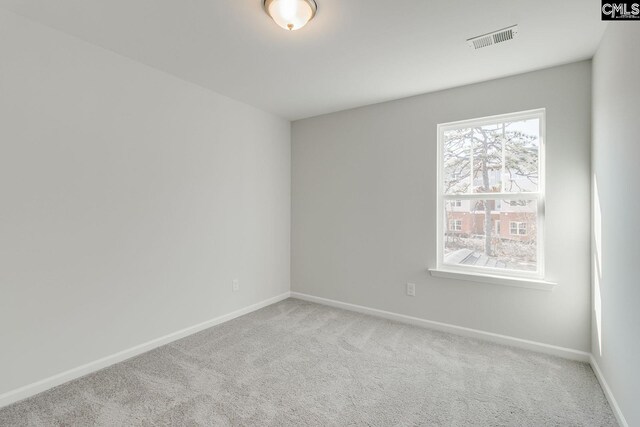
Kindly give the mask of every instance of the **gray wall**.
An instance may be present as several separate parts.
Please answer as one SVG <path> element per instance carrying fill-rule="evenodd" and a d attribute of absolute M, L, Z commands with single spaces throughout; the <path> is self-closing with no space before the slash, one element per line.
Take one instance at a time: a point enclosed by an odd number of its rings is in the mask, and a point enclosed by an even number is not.
<path fill-rule="evenodd" d="M 0 385 L 1 393 L 289 291 L 290 169 L 290 123 L 276 117 L 5 12 L 0 12 Z M 232 294 L 232 279 L 239 278 L 241 291 Z"/>
<path fill-rule="evenodd" d="M 312 295 L 452 324 L 584 351 L 590 351 L 590 170 L 591 62 L 587 61 L 522 75 L 293 122 L 292 130 L 292 290 Z M 551 292 L 430 277 L 426 268 L 436 266 L 436 125 L 440 123 L 532 109 L 547 108 L 547 202 L 546 249 L 548 278 L 560 284 Z M 405 296 L 405 282 L 417 283 L 417 297 Z"/>
<path fill-rule="evenodd" d="M 640 74 L 640 58 L 637 53 L 637 47 L 640 43 L 640 26 L 636 23 L 610 23 L 604 38 L 594 59 L 593 74 L 593 166 L 594 188 L 594 233 L 593 256 L 594 305 L 592 352 L 629 425 L 640 426 L 640 409 L 638 405 L 640 390 L 640 283 L 638 273 L 638 263 L 640 259 L 640 198 L 636 195 L 640 184 L 640 88 L 638 81 Z"/>

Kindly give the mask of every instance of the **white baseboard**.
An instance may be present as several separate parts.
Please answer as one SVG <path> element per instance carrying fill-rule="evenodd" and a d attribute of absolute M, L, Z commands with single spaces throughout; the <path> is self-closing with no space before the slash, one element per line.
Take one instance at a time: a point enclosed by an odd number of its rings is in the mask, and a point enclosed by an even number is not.
<path fill-rule="evenodd" d="M 449 333 L 483 340 L 560 357 L 583 362 L 590 362 L 591 354 L 586 352 L 527 340 L 454 325 L 440 322 L 433 321 L 386 311 L 309 295 L 297 292 L 291 292 L 291 297 L 307 301 L 374 316 Z"/>
<path fill-rule="evenodd" d="M 629 426 L 614 396 L 605 379 L 603 374 L 598 365 L 595 358 L 591 354 L 590 359 L 590 363 L 593 370 L 602 388 L 605 395 L 616 418 L 621 427 L 627 427 Z"/>
<path fill-rule="evenodd" d="M 59 385 L 107 367 L 156 348 L 185 337 L 244 315 L 286 299 L 290 297 L 290 291 L 218 317 L 172 333 L 97 360 L 19 388 L 0 395 L 0 408 L 24 399 Z"/>

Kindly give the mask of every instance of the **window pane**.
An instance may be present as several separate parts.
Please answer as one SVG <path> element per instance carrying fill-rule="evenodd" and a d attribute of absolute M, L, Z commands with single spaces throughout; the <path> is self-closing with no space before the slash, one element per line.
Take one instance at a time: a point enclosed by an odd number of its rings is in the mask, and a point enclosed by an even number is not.
<path fill-rule="evenodd" d="M 443 178 L 445 194 L 467 193 L 532 192 L 538 192 L 538 183 L 540 136 L 540 119 L 508 121 L 487 125 L 447 130 L 443 133 L 444 174 Z"/>
<path fill-rule="evenodd" d="M 444 232 L 444 264 L 524 271 L 537 271 L 537 200 L 518 200 L 513 203 L 496 199 L 486 200 L 462 200 L 460 208 L 450 201 L 445 201 L 445 210 L 446 224 L 454 224 Z M 498 224 L 509 224 L 509 228 L 501 228 Z"/>

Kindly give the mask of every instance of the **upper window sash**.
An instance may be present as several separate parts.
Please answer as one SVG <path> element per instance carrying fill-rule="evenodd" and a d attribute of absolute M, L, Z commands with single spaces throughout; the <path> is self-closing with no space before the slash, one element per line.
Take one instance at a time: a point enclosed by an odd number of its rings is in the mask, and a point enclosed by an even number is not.
<path fill-rule="evenodd" d="M 463 195 L 478 194 L 485 198 L 494 198 L 496 194 L 519 194 L 521 198 L 525 195 L 544 193 L 544 176 L 543 172 L 544 156 L 544 109 L 502 115 L 479 119 L 474 119 L 438 125 L 438 136 L 439 194 L 449 199 L 451 195 L 463 200 Z M 513 168 L 513 164 L 519 160 L 518 156 L 527 152 L 535 154 L 537 161 L 537 168 L 527 169 L 527 163 L 518 168 Z M 489 178 L 478 175 L 478 162 L 480 158 L 491 163 Z"/>

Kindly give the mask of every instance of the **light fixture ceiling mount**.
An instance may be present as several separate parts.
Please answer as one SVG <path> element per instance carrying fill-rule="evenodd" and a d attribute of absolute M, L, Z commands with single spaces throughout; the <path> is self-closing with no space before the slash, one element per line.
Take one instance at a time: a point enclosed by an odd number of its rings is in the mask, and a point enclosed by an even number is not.
<path fill-rule="evenodd" d="M 276 24 L 285 29 L 292 31 L 297 30 L 305 26 L 316 15 L 317 7 L 315 0 L 264 0 L 263 5 L 265 12 L 273 19 Z"/>

